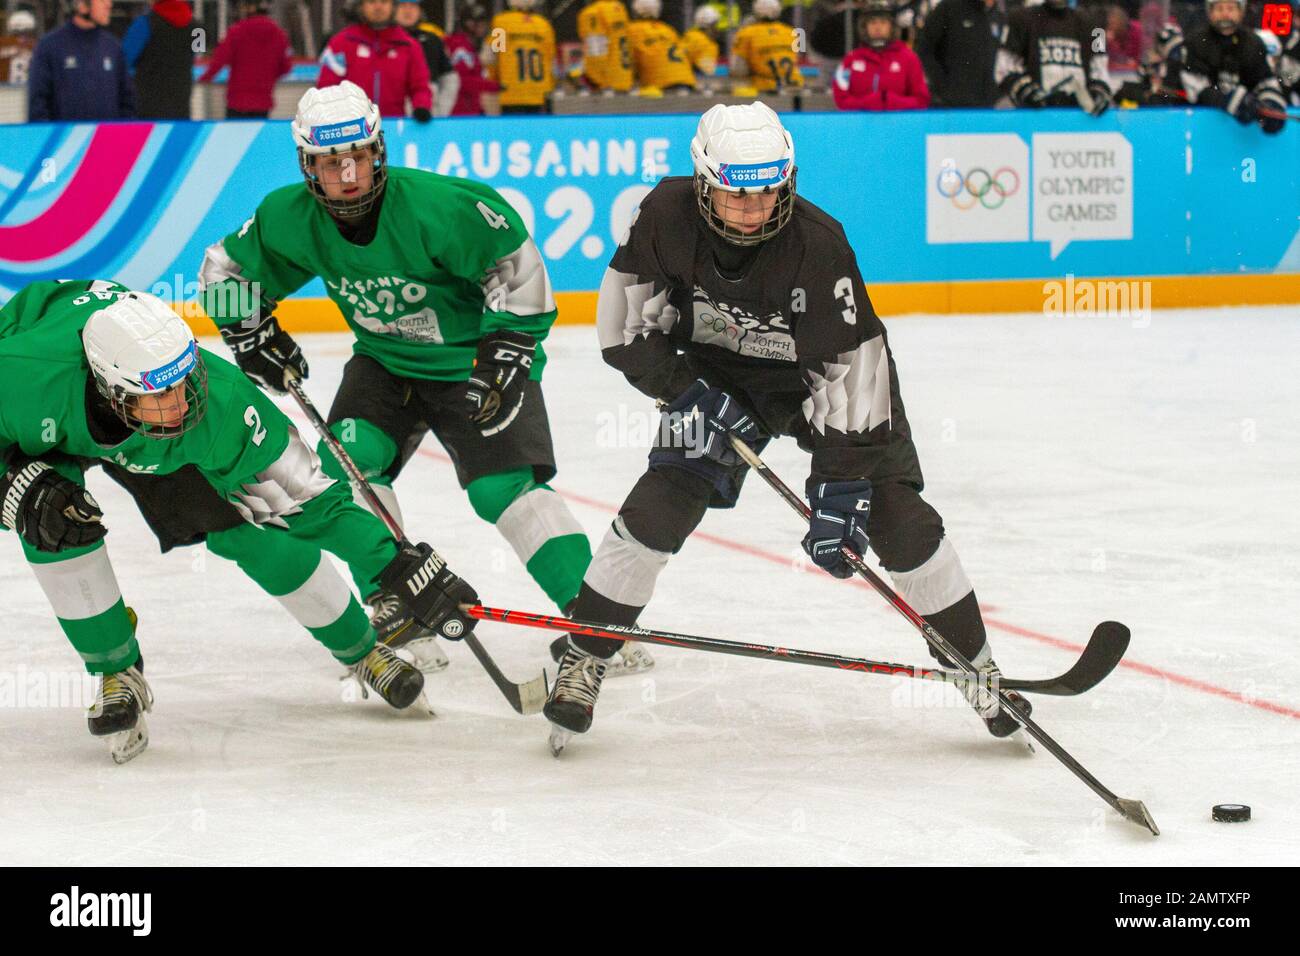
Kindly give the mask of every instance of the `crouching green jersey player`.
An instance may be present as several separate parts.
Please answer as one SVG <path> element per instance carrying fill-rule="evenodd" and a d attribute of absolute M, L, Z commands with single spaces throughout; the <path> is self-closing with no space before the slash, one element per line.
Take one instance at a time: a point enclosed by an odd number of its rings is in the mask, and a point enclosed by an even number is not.
<path fill-rule="evenodd" d="M 33 282 L 0 310 L 0 525 L 19 534 L 24 552 L 66 635 L 91 672 L 104 675 L 90 722 L 91 733 L 109 737 L 118 762 L 136 755 L 148 742 L 141 712 L 151 709 L 152 693 L 144 680 L 134 616 L 124 604 L 104 543 L 102 511 L 83 486 L 84 467 L 97 461 L 170 491 L 174 521 L 206 534 L 211 551 L 237 560 L 243 570 L 284 603 L 338 659 L 393 706 L 406 707 L 420 695 L 424 677 L 382 644 L 345 583 L 321 557 L 322 548 L 339 556 L 368 588 L 394 594 L 422 625 L 461 635 L 472 622 L 459 617 L 458 602 L 475 600 L 472 589 L 448 570 L 426 544 L 400 550 L 378 518 L 356 505 L 346 487 L 329 477 L 283 413 L 232 364 L 199 348 L 189 328 L 163 301 L 110 281 Z M 206 516 L 218 513 L 193 489 L 197 481 L 242 520 L 207 527 L 187 511 L 192 505 Z M 159 496 L 151 496 L 154 530 L 163 522 Z"/>

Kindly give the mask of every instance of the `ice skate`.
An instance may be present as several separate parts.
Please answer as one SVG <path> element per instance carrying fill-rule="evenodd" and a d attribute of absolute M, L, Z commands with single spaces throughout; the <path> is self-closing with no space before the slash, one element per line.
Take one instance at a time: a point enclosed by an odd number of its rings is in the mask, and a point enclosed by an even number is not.
<path fill-rule="evenodd" d="M 997 665 L 990 662 L 979 669 L 980 681 L 961 687 L 963 694 L 979 716 L 983 719 L 991 735 L 1000 739 L 1011 738 L 1022 742 L 1032 753 L 1034 749 L 1020 722 L 1003 708 L 996 692 L 1001 675 Z M 1032 705 L 1024 696 L 1015 691 L 1007 691 L 1006 695 L 1021 714 L 1027 718 L 1032 712 Z"/>
<path fill-rule="evenodd" d="M 424 676 L 419 669 L 397 656 L 396 652 L 384 644 L 376 643 L 375 647 L 364 657 L 349 667 L 350 674 L 361 684 L 363 697 L 368 697 L 367 685 L 389 704 L 396 709 L 405 709 L 423 696 Z M 432 713 L 426 701 L 425 706 Z"/>
<path fill-rule="evenodd" d="M 565 650 L 561 660 L 558 674 L 543 712 L 552 725 L 549 743 L 552 754 L 558 756 L 573 734 L 585 733 L 592 724 L 594 708 L 608 665 L 606 661 L 570 644 Z"/>
<path fill-rule="evenodd" d="M 633 641 L 626 641 L 621 648 L 608 663 L 606 675 L 609 679 L 626 676 L 648 670 L 654 667 L 655 661 L 643 644 Z M 550 652 L 553 660 L 559 663 L 564 655 L 568 640 L 567 635 L 557 638 L 550 646 Z"/>
<path fill-rule="evenodd" d="M 397 597 L 389 592 L 381 591 L 372 595 L 366 602 L 372 609 L 371 624 L 376 632 L 378 641 L 394 651 L 403 651 L 416 668 L 426 674 L 439 672 L 448 666 L 449 660 L 438 644 L 436 633 L 421 625 Z"/>
<path fill-rule="evenodd" d="M 142 673 L 143 662 L 141 657 L 135 664 L 119 672 L 102 675 L 98 698 L 88 714 L 88 725 L 90 733 L 95 736 L 108 738 L 110 753 L 115 763 L 122 764 L 137 756 L 147 748 L 149 737 L 144 713 L 151 710 L 153 701 L 152 692 Z"/>

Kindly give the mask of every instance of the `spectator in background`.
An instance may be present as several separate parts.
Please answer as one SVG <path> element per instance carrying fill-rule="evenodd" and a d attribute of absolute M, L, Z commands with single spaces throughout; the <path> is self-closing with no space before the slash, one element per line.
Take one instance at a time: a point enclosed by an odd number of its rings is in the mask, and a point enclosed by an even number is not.
<path fill-rule="evenodd" d="M 1115 79 L 1126 80 L 1137 73 L 1141 61 L 1143 46 L 1143 35 L 1140 23 L 1130 17 L 1123 7 L 1117 4 L 1112 4 L 1107 11 L 1106 38 L 1106 46 L 1108 57 L 1108 70 L 1114 83 Z"/>
<path fill-rule="evenodd" d="M 690 90 L 695 89 L 695 76 L 680 36 L 674 28 L 660 19 L 662 11 L 662 0 L 633 0 L 634 19 L 629 23 L 628 32 L 637 83 L 643 90 L 648 87 L 663 90 L 679 89 Z"/>
<path fill-rule="evenodd" d="M 106 28 L 111 18 L 112 0 L 69 0 L 68 7 L 71 17 L 63 26 L 47 34 L 37 45 L 33 54 L 28 91 L 28 118 L 30 122 L 75 120 L 84 121 L 125 119 L 134 116 L 133 92 L 120 42 Z"/>
<path fill-rule="evenodd" d="M 132 70 L 136 101 L 136 116 L 148 119 L 189 119 L 195 49 L 207 51 L 206 34 L 194 21 L 192 9 L 186 0 L 157 0 L 146 13 L 139 16 L 131 23 L 122 44 L 127 67 Z"/>
<path fill-rule="evenodd" d="M 450 116 L 459 92 L 460 79 L 448 56 L 440 30 L 433 24 L 423 19 L 423 11 L 420 0 L 398 0 L 396 8 L 396 22 L 421 46 L 431 78 L 437 92 L 434 113 L 438 116 Z"/>
<path fill-rule="evenodd" d="M 695 10 L 692 28 L 683 35 L 682 41 L 687 59 L 695 73 L 702 77 L 710 77 L 715 74 L 720 53 L 720 32 L 718 28 L 721 19 L 721 15 L 715 6 L 700 6 Z"/>
<path fill-rule="evenodd" d="M 9 15 L 6 25 L 6 32 L 0 39 L 0 82 L 22 84 L 27 83 L 31 58 L 36 46 L 37 24 L 35 16 L 30 10 L 18 9 Z"/>
<path fill-rule="evenodd" d="M 780 0 L 754 0 L 752 10 L 755 21 L 739 29 L 734 36 L 730 60 L 730 74 L 742 83 L 747 82 L 761 92 L 772 92 L 803 87 L 803 78 L 799 70 L 796 50 L 801 46 L 792 27 L 781 21 L 782 8 Z"/>
<path fill-rule="evenodd" d="M 992 108 L 1000 95 L 994 76 L 998 49 L 1000 26 L 995 16 L 996 0 L 942 0 L 930 13 L 918 37 L 916 51 L 922 63 L 936 107 L 955 108 Z"/>
<path fill-rule="evenodd" d="M 226 85 L 226 119 L 266 119 L 273 105 L 275 84 L 279 78 L 288 73 L 292 66 L 289 40 L 285 32 L 268 14 L 269 0 L 243 0 L 239 7 L 240 19 L 232 25 L 212 55 L 208 67 L 199 79 L 200 84 L 211 82 L 221 69 L 228 66 L 230 70 Z"/>
<path fill-rule="evenodd" d="M 540 113 L 546 110 L 547 97 L 555 84 L 556 47 L 554 30 L 547 18 L 533 11 L 537 0 L 508 0 L 509 9 L 493 18 L 491 29 L 492 42 L 485 47 L 482 55 L 489 74 L 499 86 L 502 113 Z"/>
<path fill-rule="evenodd" d="M 411 102 L 413 119 L 424 124 L 432 118 L 432 97 L 429 69 L 419 44 L 404 30 L 394 24 L 394 0 L 359 0 L 360 21 L 347 26 L 332 37 L 321 55 L 322 66 L 317 81 L 317 87 L 333 86 L 347 80 L 360 87 L 379 108 L 382 117 L 405 117 L 407 100 Z"/>
<path fill-rule="evenodd" d="M 496 92 L 499 88 L 496 83 L 487 77 L 478 53 L 487 35 L 490 19 L 487 9 L 478 5 L 472 5 L 463 12 L 460 18 L 461 31 L 446 35 L 444 42 L 451 62 L 459 77 L 459 93 L 451 114 L 456 116 L 483 115 L 482 94 Z"/>
<path fill-rule="evenodd" d="M 578 33 L 583 45 L 583 80 L 595 89 L 623 92 L 630 90 L 633 84 L 633 62 L 628 36 L 629 17 L 622 0 L 595 0 L 578 13 Z"/>
<path fill-rule="evenodd" d="M 895 11 L 891 0 L 866 0 L 858 28 L 863 44 L 847 55 L 836 72 L 832 89 L 836 106 L 842 110 L 890 111 L 928 108 L 930 97 L 919 58 L 906 44 L 895 38 Z"/>
<path fill-rule="evenodd" d="M 1245 0 L 1206 0 L 1208 22 L 1186 34 L 1185 58 L 1181 68 L 1181 81 L 1189 103 L 1222 109 L 1243 125 L 1257 124 L 1268 134 L 1279 134 L 1285 126 L 1286 99 L 1279 81 L 1269 64 L 1264 43 L 1252 30 L 1244 26 Z"/>
<path fill-rule="evenodd" d="M 999 51 L 995 73 L 1001 88 L 1017 107 L 1077 106 L 1092 115 L 1099 116 L 1111 105 L 1112 96 L 1105 54 L 1094 49 L 1092 30 L 1086 15 L 1068 5 L 1068 0 L 1046 0 L 1041 4 L 1011 11 Z"/>

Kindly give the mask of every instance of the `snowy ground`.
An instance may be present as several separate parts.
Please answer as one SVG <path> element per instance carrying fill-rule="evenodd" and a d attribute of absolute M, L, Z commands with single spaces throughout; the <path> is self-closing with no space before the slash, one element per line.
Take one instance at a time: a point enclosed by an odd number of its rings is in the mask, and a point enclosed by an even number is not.
<path fill-rule="evenodd" d="M 889 329 L 929 489 L 981 597 L 1003 671 L 1032 678 L 1063 670 L 1098 620 L 1121 619 L 1134 631 L 1127 663 L 1085 698 L 1036 700 L 1041 724 L 1116 793 L 1145 800 L 1164 833 L 1156 840 L 1118 818 L 1052 758 L 991 739 L 953 691 L 917 683 L 661 648 L 650 674 L 605 684 L 593 731 L 556 761 L 546 752 L 544 719 L 514 716 L 464 647 L 450 646 L 451 668 L 429 682 L 437 720 L 343 699 L 334 662 L 230 565 L 195 548 L 162 557 L 128 499 L 96 473 L 90 482 L 112 522 L 111 550 L 127 600 L 138 610 L 156 703 L 148 752 L 117 768 L 74 708 L 6 707 L 0 780 L 0 863 L 104 863 L 146 864 L 621 863 L 1293 864 L 1300 852 L 1300 691 L 1287 663 L 1297 648 L 1300 437 L 1300 310 L 1159 313 L 1145 329 L 1120 321 L 1028 317 L 900 318 Z M 665 572 L 644 623 L 664 628 L 926 664 L 923 642 L 871 592 L 801 569 L 798 520 L 756 479 L 735 512 L 714 514 Z M 551 338 L 548 395 L 561 469 L 557 484 L 595 540 L 644 465 L 648 405 L 598 360 L 592 329 L 561 329 Z M 495 606 L 550 610 L 494 531 L 474 518 L 439 447 L 430 439 L 398 483 L 409 529 L 435 543 Z M 0 537 L 0 584 L 10 616 L 9 671 L 74 671 L 77 666 L 11 536 Z M 481 624 L 479 634 L 516 680 L 538 672 L 549 634 Z M 344 336 L 302 337 L 314 371 L 309 389 L 326 408 L 348 350 Z M 787 441 L 767 456 L 779 473 L 801 488 L 807 460 Z M 1209 821 L 1212 803 L 1251 803 L 1255 820 L 1239 827 Z"/>

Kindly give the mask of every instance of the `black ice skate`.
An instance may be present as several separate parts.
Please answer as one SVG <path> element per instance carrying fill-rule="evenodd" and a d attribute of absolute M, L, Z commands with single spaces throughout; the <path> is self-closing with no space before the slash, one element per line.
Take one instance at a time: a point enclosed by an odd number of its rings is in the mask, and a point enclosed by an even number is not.
<path fill-rule="evenodd" d="M 558 756 L 573 734 L 588 732 L 593 720 L 594 708 L 608 665 L 606 661 L 569 644 L 565 649 L 559 663 L 559 671 L 543 712 L 552 725 L 549 743 L 553 755 Z"/>
<path fill-rule="evenodd" d="M 102 674 L 97 700 L 88 713 L 88 729 L 93 736 L 109 738 L 110 753 L 115 763 L 122 764 L 139 755 L 148 745 L 148 727 L 143 715 L 152 709 L 153 694 L 143 675 L 142 656 L 137 662 L 124 670 L 110 674 Z"/>
<path fill-rule="evenodd" d="M 612 679 L 648 670 L 654 667 L 655 661 L 646 648 L 640 643 L 633 641 L 625 641 L 622 647 L 608 663 L 606 676 Z M 559 664 L 569 643 L 566 635 L 558 638 L 550 644 L 550 652 L 553 660 Z"/>
<path fill-rule="evenodd" d="M 389 592 L 379 591 L 369 597 L 366 602 L 372 608 L 371 625 L 376 632 L 378 641 L 395 651 L 404 650 L 408 652 L 416 668 L 425 673 L 434 673 L 445 669 L 450 661 L 437 643 L 436 632 L 425 627 L 417 620 L 395 595 Z"/>
<path fill-rule="evenodd" d="M 968 685 L 962 688 L 963 694 L 985 723 L 990 733 L 996 738 L 1007 738 L 1016 735 L 1023 727 L 1002 705 L 997 696 L 997 684 L 1001 676 L 999 668 L 991 661 L 979 669 L 981 683 Z M 1006 695 L 1021 715 L 1028 717 L 1032 712 L 1032 705 L 1024 696 L 1015 691 L 1007 691 Z M 1032 752 L 1033 748 L 1028 738 L 1022 738 Z"/>
<path fill-rule="evenodd" d="M 423 695 L 424 674 L 413 665 L 403 660 L 390 648 L 378 642 L 367 655 L 349 667 L 349 671 L 362 685 L 363 696 L 369 696 L 364 689 L 367 685 L 395 709 L 405 709 Z"/>

